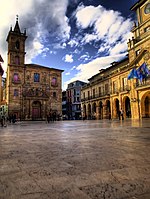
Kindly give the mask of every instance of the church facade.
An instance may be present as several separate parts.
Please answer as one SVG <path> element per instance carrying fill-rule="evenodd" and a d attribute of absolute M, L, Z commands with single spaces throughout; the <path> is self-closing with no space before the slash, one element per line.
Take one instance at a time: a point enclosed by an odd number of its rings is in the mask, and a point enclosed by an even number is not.
<path fill-rule="evenodd" d="M 25 120 L 42 120 L 46 119 L 48 112 L 55 112 L 60 115 L 62 114 L 62 90 L 61 86 L 62 82 L 62 74 L 63 70 L 52 68 L 47 67 L 35 64 L 25 64 L 25 43 L 27 38 L 26 31 L 22 33 L 19 26 L 18 19 L 17 20 L 14 29 L 11 28 L 9 32 L 7 37 L 8 47 L 8 62 L 6 84 L 6 102 L 8 106 L 8 115 L 15 114 L 18 119 Z"/>

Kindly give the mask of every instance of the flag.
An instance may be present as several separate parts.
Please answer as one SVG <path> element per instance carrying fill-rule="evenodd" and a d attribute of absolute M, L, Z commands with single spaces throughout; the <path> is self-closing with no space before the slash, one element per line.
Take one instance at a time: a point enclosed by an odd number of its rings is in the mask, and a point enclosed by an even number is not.
<path fill-rule="evenodd" d="M 133 68 L 129 74 L 127 78 L 129 80 L 134 78 L 138 78 L 138 76 L 137 72 L 135 68 Z"/>
<path fill-rule="evenodd" d="M 150 76 L 150 72 L 146 65 L 145 61 L 137 70 L 138 78 L 142 83 L 143 79 L 145 79 L 149 74 Z"/>

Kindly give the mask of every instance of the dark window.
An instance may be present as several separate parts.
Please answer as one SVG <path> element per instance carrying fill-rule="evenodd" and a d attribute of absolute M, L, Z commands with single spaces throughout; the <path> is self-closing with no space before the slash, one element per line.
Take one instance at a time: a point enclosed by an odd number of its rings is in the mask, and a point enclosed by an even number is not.
<path fill-rule="evenodd" d="M 18 89 L 14 89 L 14 96 L 18 96 Z"/>
<path fill-rule="evenodd" d="M 20 60 L 19 56 L 16 56 L 15 59 L 15 64 L 18 65 L 20 64 Z"/>
<path fill-rule="evenodd" d="M 20 45 L 19 41 L 16 41 L 16 49 L 18 49 L 19 51 Z"/>
<path fill-rule="evenodd" d="M 53 92 L 53 97 L 56 98 L 56 92 Z"/>
<path fill-rule="evenodd" d="M 85 91 L 83 94 L 83 98 L 85 99 Z"/>
<path fill-rule="evenodd" d="M 144 32 L 146 32 L 150 31 L 150 26 L 149 26 L 145 28 L 144 27 Z"/>
<path fill-rule="evenodd" d="M 19 78 L 18 73 L 14 73 L 13 80 L 14 82 L 18 82 L 19 80 Z"/>
<path fill-rule="evenodd" d="M 136 52 L 136 56 L 139 55 L 140 51 L 140 50 L 139 48 Z"/>
<path fill-rule="evenodd" d="M 57 86 L 57 78 L 55 77 L 53 77 L 51 83 L 52 86 Z"/>
<path fill-rule="evenodd" d="M 93 97 L 95 97 L 95 89 L 93 89 Z"/>
<path fill-rule="evenodd" d="M 39 82 L 40 80 L 40 74 L 36 73 L 34 73 L 34 82 Z"/>

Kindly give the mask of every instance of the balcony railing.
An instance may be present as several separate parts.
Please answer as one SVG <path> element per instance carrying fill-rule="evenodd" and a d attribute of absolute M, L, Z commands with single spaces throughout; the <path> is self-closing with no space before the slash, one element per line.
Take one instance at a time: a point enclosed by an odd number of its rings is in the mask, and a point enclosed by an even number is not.
<path fill-rule="evenodd" d="M 128 85 L 127 85 L 123 87 L 120 87 L 120 92 L 126 92 L 131 90 L 130 86 Z"/>
<path fill-rule="evenodd" d="M 20 84 L 21 82 L 21 80 L 19 79 L 17 80 L 12 80 L 12 83 L 15 84 Z"/>
<path fill-rule="evenodd" d="M 107 91 L 97 94 L 89 96 L 85 98 L 83 98 L 82 97 L 81 102 L 90 100 L 95 99 L 106 96 L 110 96 L 111 92 L 110 91 Z"/>
<path fill-rule="evenodd" d="M 116 96 L 119 92 L 120 91 L 116 88 L 117 89 L 113 89 L 110 93 L 111 95 L 115 95 L 116 93 Z"/>
<path fill-rule="evenodd" d="M 136 82 L 137 83 L 133 86 L 136 88 L 142 88 L 146 86 L 146 87 L 149 86 L 150 88 L 150 76 L 149 76 L 141 82 L 140 81 Z"/>

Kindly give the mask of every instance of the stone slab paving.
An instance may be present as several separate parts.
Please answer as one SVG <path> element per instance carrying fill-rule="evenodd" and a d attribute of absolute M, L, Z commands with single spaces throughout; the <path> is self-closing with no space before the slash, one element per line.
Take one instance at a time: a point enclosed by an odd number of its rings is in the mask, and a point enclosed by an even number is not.
<path fill-rule="evenodd" d="M 0 199 L 150 199 L 150 119 L 136 120 L 128 120 L 122 121 L 115 120 L 111 121 L 106 120 L 100 121 L 93 120 L 79 121 L 59 121 L 48 124 L 44 122 L 23 122 L 13 125 L 9 125 L 5 128 L 0 127 Z"/>

